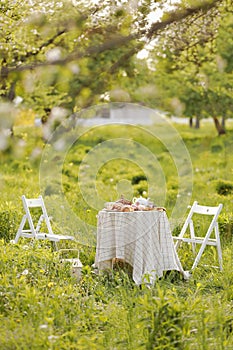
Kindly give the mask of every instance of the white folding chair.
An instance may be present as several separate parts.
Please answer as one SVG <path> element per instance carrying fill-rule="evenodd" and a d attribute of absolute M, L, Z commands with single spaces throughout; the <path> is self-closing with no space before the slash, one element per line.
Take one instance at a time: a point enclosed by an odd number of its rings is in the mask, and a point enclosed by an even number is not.
<path fill-rule="evenodd" d="M 50 221 L 50 217 L 48 216 L 46 208 L 42 196 L 37 197 L 39 198 L 27 199 L 23 194 L 22 199 L 25 214 L 22 219 L 14 241 L 16 244 L 20 237 L 35 239 L 39 239 L 48 240 L 54 243 L 56 249 L 56 243 L 65 240 L 74 240 L 74 237 L 72 236 L 58 234 L 54 234 Z M 37 223 L 34 225 L 31 213 L 29 208 L 40 208 L 41 214 Z M 41 229 L 43 222 L 47 232 L 41 232 Z M 30 227 L 25 229 L 26 224 Z"/>
<path fill-rule="evenodd" d="M 185 222 L 179 235 L 177 236 L 173 236 L 173 241 L 174 239 L 176 251 L 182 242 L 193 244 L 192 247 L 193 253 L 197 255 L 191 269 L 192 271 L 198 264 L 206 246 L 215 246 L 217 250 L 219 266 L 212 266 L 217 267 L 222 271 L 222 253 L 220 239 L 218 224 L 218 217 L 222 209 L 223 205 L 221 204 L 215 207 L 199 205 L 197 201 L 195 201 L 192 206 Z M 193 215 L 195 214 L 207 215 L 213 217 L 211 222 L 206 233 L 204 237 L 196 236 L 195 231 L 194 221 Z M 196 254 L 196 244 L 201 244 L 200 248 L 197 254 Z M 187 237 L 187 231 L 189 231 L 189 237 Z M 214 232 L 214 235 L 211 233 Z"/>

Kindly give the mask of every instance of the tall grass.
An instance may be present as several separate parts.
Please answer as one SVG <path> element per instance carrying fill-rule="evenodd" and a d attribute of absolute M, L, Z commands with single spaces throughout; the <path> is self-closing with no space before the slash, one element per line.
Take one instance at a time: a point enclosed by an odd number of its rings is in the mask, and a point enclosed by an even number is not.
<path fill-rule="evenodd" d="M 18 148 L 7 154 L 2 154 L 0 213 L 0 272 L 1 276 L 0 295 L 0 314 L 1 318 L 0 341 L 0 348 L 5 350 L 22 349 L 129 349 L 199 349 L 232 349 L 233 341 L 232 301 L 233 297 L 233 261 L 232 244 L 233 222 L 232 210 L 233 196 L 231 191 L 219 191 L 219 186 L 223 184 L 229 189 L 232 182 L 232 166 L 233 162 L 232 147 L 232 131 L 218 139 L 207 126 L 199 131 L 177 126 L 190 153 L 194 172 L 194 181 L 193 192 L 189 202 L 196 200 L 204 204 L 214 205 L 222 202 L 224 207 L 220 220 L 224 267 L 223 272 L 200 264 L 194 271 L 189 281 L 184 281 L 178 273 L 174 272 L 165 274 L 153 287 L 135 285 L 128 270 L 115 268 L 111 274 L 102 273 L 96 274 L 92 267 L 95 255 L 95 231 L 92 232 L 93 240 L 90 244 L 73 243 L 68 245 L 80 249 L 80 257 L 83 263 L 82 278 L 79 283 L 71 273 L 69 264 L 62 264 L 47 242 L 31 242 L 23 238 L 16 246 L 9 241 L 14 237 L 23 213 L 20 197 L 24 194 L 30 197 L 37 196 L 40 192 L 38 168 L 44 144 L 38 129 L 19 127 L 16 132 Z M 88 224 L 83 230 L 83 236 L 90 227 L 95 228 L 97 210 L 92 208 L 83 200 L 78 183 L 78 169 L 87 153 L 102 140 L 107 140 L 124 134 L 127 130 L 104 127 L 98 135 L 86 134 L 72 147 L 67 155 L 63 169 L 63 190 L 69 204 L 81 219 Z M 133 190 L 132 195 L 138 195 L 148 191 L 143 172 L 134 163 L 119 159 L 106 164 L 99 171 L 95 182 L 105 200 L 117 199 L 116 184 L 123 179 L 131 182 Z M 166 203 L 168 215 L 177 198 L 178 185 L 174 170 L 174 165 L 163 146 L 133 130 L 130 136 L 155 152 L 167 174 L 167 188 Z M 189 268 L 192 258 L 188 248 L 183 247 L 179 253 L 184 268 Z M 69 229 L 70 219 L 61 216 L 56 228 L 62 231 Z M 214 248 L 210 248 L 204 255 L 203 262 L 209 263 L 217 258 Z M 58 199 L 50 187 L 46 195 L 47 201 L 52 203 Z M 200 230 L 204 232 L 204 226 L 200 223 Z M 61 210 L 50 207 L 52 211 Z M 155 192 L 153 200 L 157 200 Z"/>

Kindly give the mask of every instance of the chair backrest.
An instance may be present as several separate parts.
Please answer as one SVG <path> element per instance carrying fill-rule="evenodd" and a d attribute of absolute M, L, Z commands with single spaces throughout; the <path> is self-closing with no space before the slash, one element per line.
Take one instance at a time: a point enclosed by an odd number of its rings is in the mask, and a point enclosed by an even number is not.
<path fill-rule="evenodd" d="M 222 204 L 217 205 L 219 206 L 207 206 L 199 205 L 197 201 L 195 201 L 192 208 L 194 213 L 205 215 L 211 215 L 217 217 L 220 213 L 222 209 Z"/>
<path fill-rule="evenodd" d="M 217 224 L 218 217 L 222 209 L 223 205 L 221 204 L 220 204 L 217 206 L 207 206 L 199 205 L 197 201 L 194 201 L 186 220 L 182 228 L 181 233 L 181 237 L 186 231 L 189 224 L 190 226 L 190 223 L 194 214 L 200 214 L 202 215 L 213 216 L 213 217 L 208 229 L 207 234 L 213 230 L 213 229 Z"/>
<path fill-rule="evenodd" d="M 49 234 L 53 234 L 53 232 L 44 202 L 42 195 L 37 198 L 29 199 L 24 195 L 23 194 L 22 199 L 23 205 L 32 235 L 34 238 L 40 231 L 41 225 L 43 220 L 45 221 L 48 231 Z M 40 208 L 42 212 L 38 222 L 37 221 L 36 228 L 33 222 L 30 210 L 30 208 Z"/>

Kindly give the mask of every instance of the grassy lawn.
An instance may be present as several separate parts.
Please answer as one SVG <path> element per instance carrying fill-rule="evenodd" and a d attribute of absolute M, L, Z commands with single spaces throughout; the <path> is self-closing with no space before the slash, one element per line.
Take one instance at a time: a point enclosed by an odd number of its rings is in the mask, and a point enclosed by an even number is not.
<path fill-rule="evenodd" d="M 44 144 L 40 129 L 28 126 L 15 128 L 15 138 L 10 149 L 1 155 L 0 242 L 0 264 L 1 282 L 0 315 L 1 319 L 0 348 L 5 350 L 22 349 L 112 349 L 127 350 L 138 349 L 198 349 L 233 349 L 233 262 L 232 245 L 233 223 L 233 130 L 230 126 L 227 135 L 217 137 L 214 127 L 206 123 L 200 130 L 190 129 L 183 125 L 174 125 L 185 147 L 189 158 L 175 161 L 169 146 L 176 148 L 175 140 L 170 140 L 168 146 L 152 133 L 150 134 L 142 128 L 121 126 L 105 126 L 85 132 L 72 142 L 62 159 L 56 148 L 52 154 L 51 163 L 45 155 L 50 146 Z M 96 214 L 105 201 L 116 200 L 122 192 L 127 197 L 142 195 L 149 195 L 154 202 L 167 208 L 168 217 L 172 216 L 172 211 L 178 200 L 191 203 L 196 199 L 200 204 L 213 205 L 223 203 L 224 207 L 219 219 L 224 263 L 223 272 L 199 264 L 189 281 L 184 281 L 178 273 L 166 274 L 149 289 L 146 285 L 136 286 L 127 270 L 115 268 L 111 274 L 95 274 L 91 267 L 95 257 Z M 23 213 L 21 198 L 22 194 L 32 198 L 42 193 L 45 199 L 49 213 L 54 217 L 54 225 L 58 231 L 76 235 L 79 241 L 68 245 L 80 249 L 80 257 L 83 263 L 82 278 L 79 283 L 71 274 L 69 264 L 60 264 L 58 253 L 53 253 L 49 244 L 45 242 L 32 244 L 27 240 L 20 240 L 16 246 L 9 241 L 14 238 Z M 184 268 L 188 269 L 193 260 L 189 248 L 182 248 L 179 253 Z M 180 190 L 181 181 L 190 181 L 189 173 L 183 165 L 190 161 L 191 167 L 191 188 L 189 192 Z M 209 248 L 204 255 L 203 262 L 209 263 L 217 258 L 214 248 Z M 177 231 L 182 223 L 179 217 L 173 230 Z M 200 221 L 200 230 L 204 232 L 204 227 Z M 181 170 L 177 173 L 177 163 Z M 64 209 L 63 202 L 64 198 L 66 205 Z"/>

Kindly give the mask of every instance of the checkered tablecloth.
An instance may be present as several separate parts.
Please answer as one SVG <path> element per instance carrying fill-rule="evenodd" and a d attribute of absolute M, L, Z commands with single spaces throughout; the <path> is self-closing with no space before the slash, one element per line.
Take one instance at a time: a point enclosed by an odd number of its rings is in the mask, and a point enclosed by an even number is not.
<path fill-rule="evenodd" d="M 182 266 L 175 250 L 171 233 L 169 222 L 165 211 L 148 211 L 126 212 L 111 212 L 103 210 L 98 213 L 97 220 L 97 241 L 95 262 L 95 266 L 99 269 L 112 268 L 112 259 L 117 258 L 122 259 L 128 263 L 133 267 L 133 279 L 137 285 L 149 280 L 149 283 L 153 283 L 158 277 L 162 277 L 164 271 L 171 270 L 178 270 L 188 279 L 188 273 L 183 270 Z"/>

